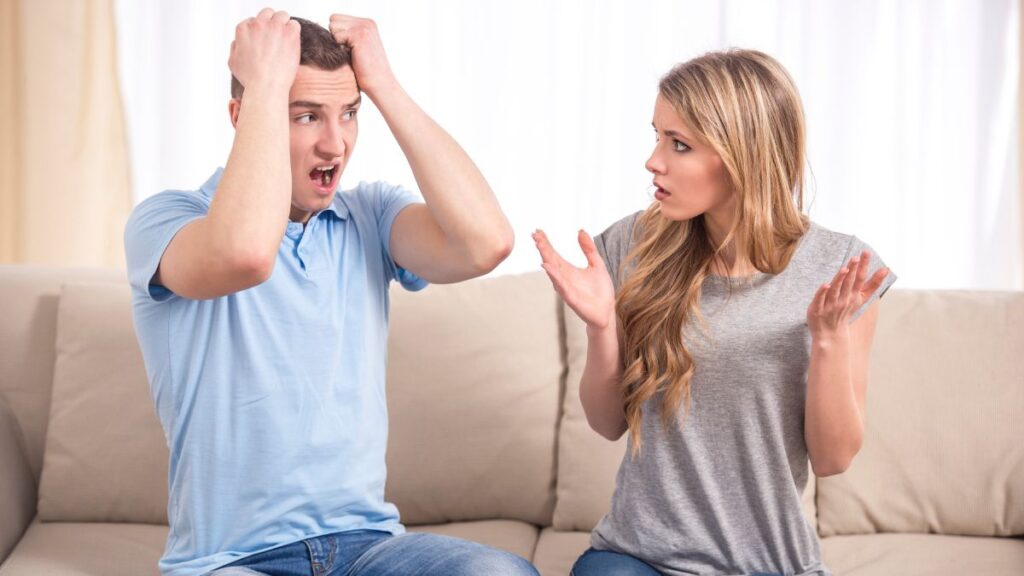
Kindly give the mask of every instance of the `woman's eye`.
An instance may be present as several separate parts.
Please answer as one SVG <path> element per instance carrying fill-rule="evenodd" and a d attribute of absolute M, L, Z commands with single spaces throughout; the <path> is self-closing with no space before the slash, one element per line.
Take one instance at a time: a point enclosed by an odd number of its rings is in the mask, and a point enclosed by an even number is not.
<path fill-rule="evenodd" d="M 684 152 L 691 149 L 690 147 L 681 141 L 677 140 L 673 140 L 673 147 L 676 152 Z"/>

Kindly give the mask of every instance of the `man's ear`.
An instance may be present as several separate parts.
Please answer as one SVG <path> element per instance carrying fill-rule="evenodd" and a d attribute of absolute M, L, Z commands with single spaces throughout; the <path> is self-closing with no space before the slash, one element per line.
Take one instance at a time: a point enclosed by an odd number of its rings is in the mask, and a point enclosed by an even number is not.
<path fill-rule="evenodd" d="M 233 127 L 237 127 L 237 123 L 240 110 L 241 102 L 241 98 L 231 98 L 228 103 L 228 107 L 229 111 L 230 119 Z"/>

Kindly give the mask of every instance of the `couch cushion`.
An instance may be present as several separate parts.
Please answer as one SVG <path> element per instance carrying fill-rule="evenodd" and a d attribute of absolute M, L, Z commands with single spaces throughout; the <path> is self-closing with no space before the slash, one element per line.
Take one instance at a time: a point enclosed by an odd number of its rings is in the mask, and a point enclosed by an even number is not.
<path fill-rule="evenodd" d="M 43 521 L 72 521 L 166 523 L 168 450 L 150 397 L 145 370 L 132 325 L 129 287 L 125 284 L 83 284 L 65 284 L 60 298 L 52 401 L 43 470 L 39 491 L 38 514 Z"/>
<path fill-rule="evenodd" d="M 44 523 L 34 522 L 6 562 L 0 568 L 0 576 L 128 576 L 159 575 L 157 563 L 163 552 L 169 527 L 138 524 L 75 523 Z"/>
<path fill-rule="evenodd" d="M 579 397 L 579 383 L 586 362 L 587 340 L 584 324 L 572 310 L 560 302 L 565 328 L 567 374 L 558 441 L 558 481 L 556 489 L 557 497 L 552 527 L 561 531 L 591 531 L 609 509 L 617 472 L 626 448 L 626 435 L 614 442 L 608 441 L 589 427 Z"/>
<path fill-rule="evenodd" d="M 559 531 L 549 528 L 545 528 L 540 535 L 534 556 L 533 562 L 542 576 L 564 576 L 568 575 L 577 558 L 590 546 L 590 532 L 576 531 Z"/>
<path fill-rule="evenodd" d="M 819 529 L 823 535 L 886 532 L 936 533 L 979 536 L 1024 534 L 1024 446 L 1020 427 L 1024 414 L 1024 293 L 976 292 L 896 291 L 883 300 L 871 360 L 864 446 L 850 469 L 842 475 L 818 480 Z"/>
<path fill-rule="evenodd" d="M 562 372 L 557 299 L 544 274 L 537 273 L 466 282 L 458 285 L 432 286 L 419 294 L 393 290 L 388 370 L 388 400 L 390 419 L 387 498 L 398 505 L 403 521 L 410 524 L 434 524 L 453 521 L 502 518 L 516 519 L 540 525 L 550 524 L 553 501 L 555 442 Z"/>
<path fill-rule="evenodd" d="M 6 399 L 24 436 L 26 454 L 34 479 L 38 481 L 42 465 L 55 357 L 54 348 L 58 299 L 61 285 L 68 281 L 89 281 L 124 282 L 125 274 L 123 270 L 11 265 L 0 266 L 0 317 L 0 365 L 4 368 L 0 380 L 0 395 Z"/>
<path fill-rule="evenodd" d="M 410 532 L 427 532 L 469 540 L 517 554 L 528 560 L 532 558 L 537 542 L 539 531 L 537 526 L 514 520 L 491 520 L 489 521 L 458 522 L 436 525 L 422 525 L 408 528 Z"/>
<path fill-rule="evenodd" d="M 4 398 L 0 395 L 0 474 L 0 561 L 7 556 L 21 538 L 23 532 L 35 514 L 36 494 L 36 486 L 24 452 L 22 434 Z"/>
<path fill-rule="evenodd" d="M 119 576 L 158 575 L 157 562 L 163 553 L 168 527 L 138 524 L 78 523 L 44 523 L 34 522 L 8 560 L 0 569 L 0 576 Z M 485 521 L 416 527 L 410 530 L 430 532 L 467 539 L 518 554 L 528 559 L 532 557 L 538 536 L 538 527 L 516 521 Z"/>
<path fill-rule="evenodd" d="M 568 370 L 562 411 L 563 415 L 559 429 L 557 499 L 554 514 L 553 526 L 556 530 L 571 531 L 577 530 L 590 532 L 609 509 L 617 472 L 626 448 L 626 435 L 614 442 L 609 442 L 589 427 L 579 397 L 579 383 L 585 365 L 587 344 L 585 325 L 569 307 L 563 305 Z M 814 479 L 813 474 L 809 474 L 808 483 L 809 489 L 805 489 L 803 501 L 805 515 L 812 526 L 816 526 Z"/>
<path fill-rule="evenodd" d="M 825 563 L 838 576 L 885 576 L 897 574 L 901 576 L 1020 576 L 1024 571 L 1024 540 L 1007 538 L 966 537 L 920 534 L 878 534 L 870 535 L 829 537 L 822 540 L 822 552 Z"/>

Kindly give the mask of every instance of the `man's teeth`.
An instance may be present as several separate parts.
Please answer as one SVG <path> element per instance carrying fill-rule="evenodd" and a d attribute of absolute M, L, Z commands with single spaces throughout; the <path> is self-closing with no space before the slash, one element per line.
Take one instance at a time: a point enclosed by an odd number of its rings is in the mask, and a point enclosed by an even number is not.
<path fill-rule="evenodd" d="M 335 166 L 327 166 L 323 167 L 318 167 L 313 170 L 320 171 L 320 177 L 322 185 L 326 186 L 330 184 Z"/>

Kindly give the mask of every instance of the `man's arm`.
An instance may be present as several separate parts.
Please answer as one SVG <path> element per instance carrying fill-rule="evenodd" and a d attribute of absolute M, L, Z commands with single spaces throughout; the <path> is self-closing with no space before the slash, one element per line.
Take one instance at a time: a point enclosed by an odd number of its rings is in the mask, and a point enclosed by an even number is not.
<path fill-rule="evenodd" d="M 342 15 L 332 15 L 329 28 L 338 42 L 347 44 L 352 48 L 353 68 L 358 83 L 380 111 L 408 160 L 426 205 L 412 205 L 401 211 L 393 224 L 390 241 L 392 257 L 399 266 L 432 283 L 451 283 L 482 275 L 496 267 L 511 251 L 514 239 L 512 230 L 486 180 L 462 148 L 415 103 L 399 84 L 390 69 L 375 23 L 371 20 Z"/>
<path fill-rule="evenodd" d="M 278 248 L 286 226 L 291 202 L 291 179 L 289 157 L 288 94 L 298 68 L 299 56 L 299 23 L 290 20 L 287 13 L 263 9 L 256 18 L 247 19 L 237 26 L 228 66 L 244 87 L 244 97 L 231 103 L 232 117 L 236 130 L 233 146 L 208 214 L 184 226 L 171 241 L 163 255 L 153 281 L 184 297 L 195 299 L 214 298 L 249 288 L 266 280 L 272 272 Z"/>

